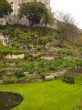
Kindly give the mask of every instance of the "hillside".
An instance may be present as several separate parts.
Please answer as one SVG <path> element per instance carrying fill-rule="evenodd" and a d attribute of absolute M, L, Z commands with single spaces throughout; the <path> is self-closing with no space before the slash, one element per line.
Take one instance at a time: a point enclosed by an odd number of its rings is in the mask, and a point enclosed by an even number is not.
<path fill-rule="evenodd" d="M 6 26 L 8 27 L 1 28 L 0 31 L 2 37 L 0 45 L 0 64 L 1 62 L 0 69 L 1 67 L 0 74 L 0 82 L 3 83 L 9 83 L 24 82 L 35 81 L 39 81 L 45 78 L 47 79 L 48 77 L 46 76 L 49 76 L 49 78 L 52 78 L 60 76 L 65 73 L 71 69 L 75 68 L 77 65 L 77 68 L 81 66 L 82 66 L 82 50 L 81 43 L 77 46 L 68 41 L 64 41 L 64 43 L 62 47 L 60 47 L 59 42 L 60 39 L 59 39 L 56 37 L 57 31 L 53 29 L 47 28 L 38 28 L 29 29 L 28 27 L 20 26 Z"/>

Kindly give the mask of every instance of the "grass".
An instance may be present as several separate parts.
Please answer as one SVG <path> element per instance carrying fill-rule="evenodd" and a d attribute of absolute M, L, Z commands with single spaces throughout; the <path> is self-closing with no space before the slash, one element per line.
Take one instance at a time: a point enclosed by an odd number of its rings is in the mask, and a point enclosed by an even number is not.
<path fill-rule="evenodd" d="M 32 83 L 18 84 L 4 85 L 0 85 L 0 91 L 11 91 L 19 93 L 24 96 L 24 101 L 17 107 L 11 110 L 75 110 L 76 104 L 78 104 L 80 99 L 82 95 L 82 85 L 76 84 L 73 85 L 65 83 L 66 82 L 63 82 L 59 79 L 55 80 L 46 82 Z"/>
<path fill-rule="evenodd" d="M 82 86 L 82 73 L 79 74 L 75 76 L 75 81 L 77 84 L 81 84 Z"/>

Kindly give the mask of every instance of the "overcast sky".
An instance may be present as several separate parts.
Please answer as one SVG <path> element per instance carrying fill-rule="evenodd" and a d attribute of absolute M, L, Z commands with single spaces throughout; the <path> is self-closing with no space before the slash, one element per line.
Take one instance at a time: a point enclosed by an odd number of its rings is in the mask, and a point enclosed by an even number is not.
<path fill-rule="evenodd" d="M 77 25 L 78 25 L 78 27 L 82 29 L 82 0 L 51 0 L 51 5 L 52 11 L 56 11 L 54 12 L 59 11 L 63 11 L 71 14 L 72 16 L 72 18 L 73 16 L 75 20 Z"/>

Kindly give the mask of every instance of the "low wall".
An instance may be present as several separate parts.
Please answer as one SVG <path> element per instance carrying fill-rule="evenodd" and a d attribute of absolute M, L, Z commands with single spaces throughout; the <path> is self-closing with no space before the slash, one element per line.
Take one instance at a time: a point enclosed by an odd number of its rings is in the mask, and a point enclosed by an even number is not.
<path fill-rule="evenodd" d="M 19 55 L 12 54 L 8 54 L 7 56 L 6 54 L 6 59 L 22 59 L 26 56 L 23 54 L 17 54 Z"/>

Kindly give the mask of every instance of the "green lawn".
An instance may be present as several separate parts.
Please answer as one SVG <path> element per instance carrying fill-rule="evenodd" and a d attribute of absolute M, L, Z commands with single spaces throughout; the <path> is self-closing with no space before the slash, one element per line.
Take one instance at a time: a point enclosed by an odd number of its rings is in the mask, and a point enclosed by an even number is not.
<path fill-rule="evenodd" d="M 82 85 L 75 84 L 73 85 L 67 84 L 58 79 L 56 80 L 46 82 L 34 83 L 20 84 L 4 85 L 0 85 L 0 91 L 11 91 L 19 93 L 24 96 L 24 101 L 17 107 L 12 110 L 76 110 L 75 108 L 77 104 L 79 104 L 81 96 L 82 96 Z"/>

